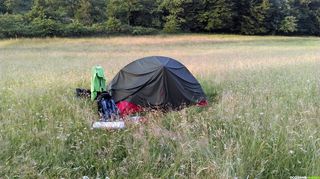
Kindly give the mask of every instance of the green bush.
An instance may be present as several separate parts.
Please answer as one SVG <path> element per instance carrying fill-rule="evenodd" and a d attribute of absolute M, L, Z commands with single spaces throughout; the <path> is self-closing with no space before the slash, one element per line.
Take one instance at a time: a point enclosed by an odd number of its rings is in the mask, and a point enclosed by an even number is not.
<path fill-rule="evenodd" d="M 24 29 L 25 23 L 22 15 L 12 15 L 6 14 L 0 16 L 0 36 L 1 38 L 6 37 L 19 37 L 24 35 Z"/>
<path fill-rule="evenodd" d="M 84 25 L 79 22 L 76 21 L 74 22 L 63 26 L 62 33 L 63 36 L 84 36 L 88 35 L 93 34 L 94 30 L 92 28 L 88 28 L 88 27 Z"/>
<path fill-rule="evenodd" d="M 34 18 L 30 23 L 23 15 L 9 15 L 8 14 L 0 16 L 0 37 L 4 38 L 17 37 L 40 37 L 53 36 L 57 36 L 61 35 L 62 24 L 59 23 L 51 19 L 38 18 Z"/>
<path fill-rule="evenodd" d="M 133 27 L 129 25 L 125 24 L 120 26 L 122 27 L 121 28 L 120 33 L 127 34 L 131 34 L 133 30 Z"/>
<path fill-rule="evenodd" d="M 285 33 L 291 33 L 297 31 L 297 22 L 296 17 L 292 16 L 286 16 L 281 22 L 280 28 L 279 31 Z"/>
<path fill-rule="evenodd" d="M 180 31 L 181 29 L 179 20 L 177 19 L 178 18 L 172 15 L 169 15 L 166 19 L 166 23 L 164 25 L 163 31 L 166 33 L 176 33 Z"/>
<path fill-rule="evenodd" d="M 87 26 L 77 21 L 67 24 L 61 23 L 48 18 L 38 17 L 31 20 L 33 21 L 28 21 L 24 16 L 20 15 L 4 15 L 0 17 L 0 38 L 21 37 L 35 37 L 58 36 L 64 36 L 68 37 L 72 36 L 76 37 L 77 36 L 102 35 L 117 34 L 147 35 L 155 34 L 159 33 L 157 29 L 138 26 L 133 27 L 129 25 L 121 25 L 120 21 L 115 18 L 109 18 L 108 22 L 94 24 L 91 26 Z"/>
<path fill-rule="evenodd" d="M 25 29 L 26 30 L 25 34 L 26 36 L 37 37 L 55 36 L 59 36 L 61 34 L 62 24 L 60 24 L 57 22 L 51 19 L 34 18 L 28 25 Z"/>
<path fill-rule="evenodd" d="M 112 34 L 113 33 L 119 33 L 121 30 L 121 24 L 120 20 L 117 19 L 113 17 L 110 17 L 106 23 L 106 28 L 107 32 Z"/>
<path fill-rule="evenodd" d="M 138 26 L 134 27 L 133 28 L 132 34 L 135 35 L 148 35 L 157 34 L 158 32 L 158 30 L 153 28 L 149 28 Z"/>
<path fill-rule="evenodd" d="M 105 23 L 98 23 L 96 24 L 91 25 L 93 26 L 88 27 L 89 32 L 92 33 L 97 34 L 95 35 L 100 35 L 107 34 L 107 30 L 106 25 Z"/>

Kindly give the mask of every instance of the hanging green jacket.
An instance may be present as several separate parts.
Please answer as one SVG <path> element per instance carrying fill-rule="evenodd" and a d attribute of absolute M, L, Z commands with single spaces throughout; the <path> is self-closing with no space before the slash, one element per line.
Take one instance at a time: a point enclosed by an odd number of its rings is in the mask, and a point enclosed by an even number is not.
<path fill-rule="evenodd" d="M 97 97 L 98 92 L 102 92 L 106 91 L 106 80 L 104 71 L 103 67 L 99 66 L 94 66 L 92 69 L 91 86 L 91 100 L 95 100 Z"/>

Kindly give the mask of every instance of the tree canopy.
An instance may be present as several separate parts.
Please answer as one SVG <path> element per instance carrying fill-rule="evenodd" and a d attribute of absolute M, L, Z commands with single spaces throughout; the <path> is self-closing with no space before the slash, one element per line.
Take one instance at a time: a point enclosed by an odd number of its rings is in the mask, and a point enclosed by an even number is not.
<path fill-rule="evenodd" d="M 109 35 L 110 34 L 132 34 L 136 35 L 145 34 L 152 34 L 160 32 L 168 33 L 189 32 L 219 33 L 252 34 L 262 35 L 267 34 L 294 35 L 320 35 L 320 0 L 0 0 L 0 38 L 19 37 L 71 36 Z"/>

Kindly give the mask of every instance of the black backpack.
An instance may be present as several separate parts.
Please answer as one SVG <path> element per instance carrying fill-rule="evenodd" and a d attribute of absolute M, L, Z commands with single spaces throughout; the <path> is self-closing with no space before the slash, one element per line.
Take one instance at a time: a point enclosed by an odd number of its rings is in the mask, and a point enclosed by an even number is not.
<path fill-rule="evenodd" d="M 98 110 L 99 113 L 102 118 L 103 121 L 108 121 L 112 120 L 119 119 L 119 111 L 114 101 L 111 96 L 108 92 L 104 92 L 100 94 L 99 94 L 97 98 Z"/>

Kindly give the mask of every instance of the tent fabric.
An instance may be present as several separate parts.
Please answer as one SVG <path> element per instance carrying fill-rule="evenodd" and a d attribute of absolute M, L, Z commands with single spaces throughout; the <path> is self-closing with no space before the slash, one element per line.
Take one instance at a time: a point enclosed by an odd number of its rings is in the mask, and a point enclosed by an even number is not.
<path fill-rule="evenodd" d="M 122 101 L 126 101 L 142 107 L 163 107 L 178 108 L 185 105 L 196 104 L 204 100 L 206 101 L 206 97 L 200 84 L 184 65 L 177 61 L 171 58 L 159 56 L 152 56 L 139 59 L 129 64 L 119 71 L 109 85 L 109 89 L 116 103 Z"/>
<path fill-rule="evenodd" d="M 102 92 L 105 92 L 107 88 L 106 87 L 106 79 L 103 67 L 102 67 L 98 65 L 92 68 L 91 83 L 91 99 L 92 101 L 96 99 L 98 94 Z"/>

